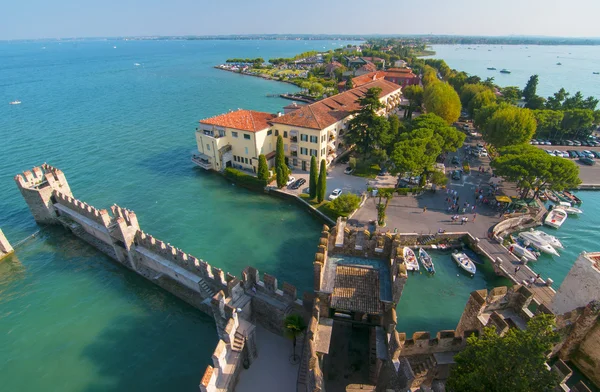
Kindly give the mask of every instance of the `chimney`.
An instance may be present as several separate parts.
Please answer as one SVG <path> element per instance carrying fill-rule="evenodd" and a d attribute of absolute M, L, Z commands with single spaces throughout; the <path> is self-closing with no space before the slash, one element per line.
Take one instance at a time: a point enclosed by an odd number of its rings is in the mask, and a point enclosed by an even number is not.
<path fill-rule="evenodd" d="M 282 115 L 281 111 L 280 113 L 279 111 L 277 114 L 277 117 L 281 117 Z"/>

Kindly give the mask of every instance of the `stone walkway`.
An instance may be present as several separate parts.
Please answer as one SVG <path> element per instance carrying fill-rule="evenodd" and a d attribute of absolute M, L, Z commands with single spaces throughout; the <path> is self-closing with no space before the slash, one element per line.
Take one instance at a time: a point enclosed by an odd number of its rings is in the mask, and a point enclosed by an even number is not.
<path fill-rule="evenodd" d="M 292 344 L 291 340 L 285 338 L 274 334 L 257 325 L 256 333 L 258 352 L 258 356 L 252 364 L 249 369 L 242 370 L 235 392 L 263 392 L 267 391 L 288 392 L 295 392 L 299 365 L 292 365 L 289 361 L 289 357 L 292 352 Z M 299 355 L 302 347 L 302 346 L 298 345 L 296 349 Z"/>

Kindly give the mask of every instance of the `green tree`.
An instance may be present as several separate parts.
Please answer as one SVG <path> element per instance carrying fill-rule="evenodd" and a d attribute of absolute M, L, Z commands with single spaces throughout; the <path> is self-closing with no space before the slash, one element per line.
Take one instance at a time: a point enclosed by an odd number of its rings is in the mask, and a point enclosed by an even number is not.
<path fill-rule="evenodd" d="M 498 336 L 494 327 L 486 327 L 481 337 L 472 336 L 467 339 L 467 347 L 454 357 L 456 364 L 452 367 L 451 372 L 446 384 L 447 389 L 454 392 L 509 392 L 554 391 L 559 385 L 558 375 L 546 368 L 547 356 L 553 346 L 559 339 L 559 335 L 555 330 L 554 316 L 543 314 L 532 318 L 527 325 L 527 329 L 510 328 L 504 336 Z"/>
<path fill-rule="evenodd" d="M 495 111 L 491 117 L 486 123 L 482 131 L 483 139 L 497 147 L 526 143 L 532 138 L 536 130 L 536 120 L 531 110 L 527 109 L 523 109 L 511 106 L 504 106 Z"/>
<path fill-rule="evenodd" d="M 522 96 L 522 92 L 518 87 L 514 86 L 509 86 L 501 88 L 501 93 L 502 95 L 501 100 L 510 104 L 515 104 L 520 100 Z"/>
<path fill-rule="evenodd" d="M 342 216 L 347 216 L 355 210 L 357 209 L 360 203 L 361 199 L 358 195 L 351 193 L 342 193 L 339 197 L 332 201 L 328 206 L 339 215 Z"/>
<path fill-rule="evenodd" d="M 320 204 L 325 198 L 326 190 L 326 182 L 327 178 L 326 163 L 325 159 L 321 160 L 319 175 L 317 185 L 317 199 Z"/>
<path fill-rule="evenodd" d="M 523 96 L 526 102 L 527 102 L 537 95 L 537 87 L 539 79 L 538 75 L 532 75 L 529 79 L 527 83 L 525 88 L 523 90 Z"/>
<path fill-rule="evenodd" d="M 302 316 L 298 314 L 290 314 L 285 318 L 284 323 L 284 333 L 287 337 L 293 341 L 293 351 L 292 358 L 293 362 L 297 362 L 299 358 L 296 354 L 296 350 L 297 338 L 302 335 L 305 329 L 306 329 L 306 325 Z"/>
<path fill-rule="evenodd" d="M 437 73 L 435 69 L 433 67 L 426 65 L 423 70 L 422 82 L 425 87 L 426 87 L 439 81 L 437 77 Z"/>
<path fill-rule="evenodd" d="M 378 225 L 383 227 L 385 225 L 386 211 L 390 201 L 393 195 L 391 191 L 386 189 L 380 189 L 378 193 L 379 201 L 377 205 L 378 221 Z"/>
<path fill-rule="evenodd" d="M 266 158 L 264 154 L 260 154 L 259 156 L 258 169 L 257 177 L 261 180 L 266 181 L 264 182 L 268 181 L 269 177 L 269 171 L 267 162 Z"/>
<path fill-rule="evenodd" d="M 496 97 L 494 93 L 490 90 L 485 90 L 481 92 L 476 94 L 469 102 L 467 109 L 471 117 L 475 114 L 475 112 L 485 106 L 493 105 L 496 101 Z"/>
<path fill-rule="evenodd" d="M 324 87 L 321 83 L 315 82 L 311 83 L 310 82 L 309 90 L 310 94 L 314 95 L 315 96 L 320 96 L 322 95 L 324 91 Z"/>
<path fill-rule="evenodd" d="M 312 199 L 316 198 L 318 189 L 317 188 L 317 182 L 318 172 L 317 161 L 315 156 L 311 156 L 310 170 L 309 183 L 309 188 L 310 198 Z"/>
<path fill-rule="evenodd" d="M 424 91 L 424 105 L 428 113 L 433 113 L 443 118 L 448 125 L 458 120 L 461 112 L 461 105 L 459 97 L 454 88 L 447 83 L 443 82 L 438 82 L 427 86 Z"/>
<path fill-rule="evenodd" d="M 435 185 L 438 186 L 443 186 L 447 184 L 448 180 L 447 176 L 442 172 L 438 170 L 435 170 L 430 173 L 429 178 L 430 182 Z"/>
<path fill-rule="evenodd" d="M 593 110 L 588 109 L 572 109 L 564 111 L 564 115 L 561 126 L 564 132 L 572 135 L 576 138 L 580 138 L 580 135 L 587 136 L 591 133 L 593 124 L 595 119 Z"/>
<path fill-rule="evenodd" d="M 423 102 L 423 97 L 424 91 L 422 86 L 416 85 L 410 85 L 406 87 L 402 91 L 404 97 L 409 100 L 409 105 L 406 109 L 404 113 L 404 119 L 411 119 L 414 111 L 422 106 Z"/>
<path fill-rule="evenodd" d="M 484 91 L 489 90 L 489 87 L 479 83 L 477 84 L 464 84 L 460 91 L 460 97 L 461 103 L 463 107 L 467 107 L 472 99 L 478 94 Z"/>
<path fill-rule="evenodd" d="M 563 133 L 562 126 L 562 121 L 564 116 L 564 112 L 557 110 L 541 109 L 543 110 L 534 110 L 533 113 L 535 117 L 537 124 L 537 135 L 542 136 L 553 138 L 557 137 L 559 133 Z"/>
<path fill-rule="evenodd" d="M 429 129 L 433 131 L 433 135 L 432 136 L 436 141 L 441 150 L 440 153 L 447 152 L 453 152 L 463 145 L 466 135 L 458 130 L 454 127 L 450 126 L 440 117 L 432 113 L 428 113 L 417 117 L 410 124 L 412 130 L 417 129 Z"/>
<path fill-rule="evenodd" d="M 357 166 L 357 159 L 354 157 L 350 157 L 348 163 L 349 167 L 354 170 Z"/>
<path fill-rule="evenodd" d="M 546 99 L 537 95 L 533 97 L 525 104 L 525 108 L 533 110 L 542 109 L 545 107 Z"/>
<path fill-rule="evenodd" d="M 283 143 L 283 139 L 281 135 L 277 136 L 276 151 L 276 158 L 275 162 L 276 176 L 277 187 L 281 188 L 286 185 L 289 177 L 289 169 L 285 163 L 285 159 Z"/>
<path fill-rule="evenodd" d="M 381 92 L 381 88 L 370 88 L 363 97 L 359 98 L 358 102 L 361 108 L 353 113 L 356 115 L 347 123 L 347 131 L 345 137 L 346 143 L 355 144 L 357 151 L 364 155 L 368 156 L 383 145 L 386 139 L 389 129 L 389 123 L 386 118 L 377 114 L 377 111 L 384 107 L 378 98 Z"/>

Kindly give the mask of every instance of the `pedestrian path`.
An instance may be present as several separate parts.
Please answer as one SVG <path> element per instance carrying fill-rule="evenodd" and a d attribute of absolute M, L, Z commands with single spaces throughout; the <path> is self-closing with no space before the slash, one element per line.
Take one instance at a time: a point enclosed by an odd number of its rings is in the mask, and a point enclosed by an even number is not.
<path fill-rule="evenodd" d="M 496 242 L 487 238 L 479 238 L 479 248 L 492 260 L 501 259 L 500 269 L 505 277 L 509 278 L 516 284 L 522 284 L 538 275 L 526 265 L 523 265 L 522 261 L 510 252 L 503 246 Z M 555 292 L 551 287 L 547 286 L 542 276 L 529 286 L 529 287 L 539 302 L 549 307 Z"/>

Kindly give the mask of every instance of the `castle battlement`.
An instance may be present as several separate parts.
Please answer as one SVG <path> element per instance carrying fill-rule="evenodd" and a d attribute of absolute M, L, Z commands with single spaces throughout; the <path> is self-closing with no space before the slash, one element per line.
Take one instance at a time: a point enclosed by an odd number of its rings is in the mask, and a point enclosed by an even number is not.
<path fill-rule="evenodd" d="M 139 227 L 139 225 L 136 214 L 131 210 L 121 207 L 116 204 L 110 207 L 112 212 L 115 218 L 122 218 L 127 226 Z"/>
<path fill-rule="evenodd" d="M 52 193 L 56 200 L 56 203 L 62 205 L 95 222 L 106 228 L 108 228 L 112 223 L 112 218 L 106 209 L 98 209 L 88 204 L 73 197 L 56 190 Z"/>

